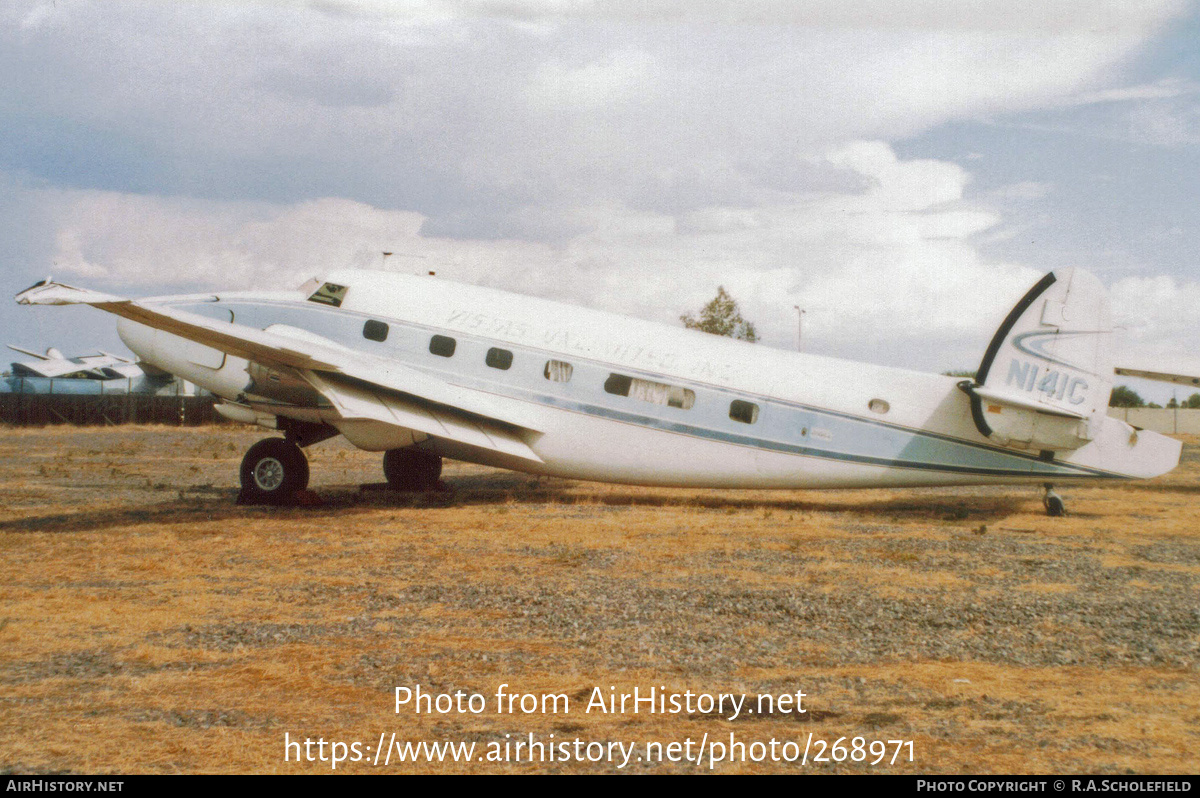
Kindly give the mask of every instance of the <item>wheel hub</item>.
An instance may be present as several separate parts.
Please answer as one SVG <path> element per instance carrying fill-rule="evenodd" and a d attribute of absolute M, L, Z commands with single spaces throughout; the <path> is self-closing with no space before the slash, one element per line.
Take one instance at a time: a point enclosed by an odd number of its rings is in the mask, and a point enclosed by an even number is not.
<path fill-rule="evenodd" d="M 264 491 L 271 491 L 280 487 L 284 480 L 284 468 L 281 462 L 276 458 L 268 457 L 260 460 L 253 470 L 253 474 L 256 485 Z"/>

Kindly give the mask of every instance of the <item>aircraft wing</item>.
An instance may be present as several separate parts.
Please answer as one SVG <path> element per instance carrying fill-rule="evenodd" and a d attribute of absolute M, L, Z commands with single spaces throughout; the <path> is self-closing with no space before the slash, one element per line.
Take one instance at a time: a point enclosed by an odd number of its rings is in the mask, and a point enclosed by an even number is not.
<path fill-rule="evenodd" d="M 45 280 L 17 295 L 17 303 L 35 305 L 89 304 L 125 318 L 269 367 L 294 369 L 328 400 L 343 418 L 367 419 L 405 427 L 541 462 L 525 441 L 527 435 L 541 433 L 536 416 L 500 402 L 485 392 L 450 384 L 444 380 L 385 358 L 353 350 L 305 330 L 278 324 L 262 330 L 233 322 L 224 322 L 174 308 L 118 297 Z"/>
<path fill-rule="evenodd" d="M 8 348 L 37 359 L 33 362 L 13 362 L 14 372 L 22 375 L 52 378 L 84 372 L 90 372 L 99 379 L 104 376 L 100 369 L 109 362 L 104 355 L 88 355 L 72 359 L 63 356 L 52 347 L 45 354 L 8 343 Z"/>
<path fill-rule="evenodd" d="M 13 372 L 26 376 L 48 378 L 55 378 L 70 374 L 93 371 L 92 367 L 86 364 L 74 363 L 68 360 L 54 360 L 44 359 L 40 361 L 23 363 L 19 362 L 13 362 Z"/>

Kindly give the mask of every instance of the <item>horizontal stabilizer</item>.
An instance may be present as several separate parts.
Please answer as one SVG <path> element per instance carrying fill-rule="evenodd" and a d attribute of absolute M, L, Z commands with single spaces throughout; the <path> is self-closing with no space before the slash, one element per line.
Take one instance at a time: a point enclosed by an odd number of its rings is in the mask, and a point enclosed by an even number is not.
<path fill-rule="evenodd" d="M 1200 387 L 1200 359 L 1195 358 L 1149 354 L 1138 352 L 1124 352 L 1117 358 L 1115 372 L 1119 375 L 1146 379 L 1189 386 Z"/>
<path fill-rule="evenodd" d="M 1080 413 L 1057 408 L 1049 408 L 1045 405 L 1023 394 L 1011 391 L 1005 392 L 983 387 L 973 387 L 971 392 L 980 397 L 987 403 L 997 404 L 1011 407 L 1015 409 L 1029 411 L 1066 418 L 1083 419 L 1084 415 Z"/>

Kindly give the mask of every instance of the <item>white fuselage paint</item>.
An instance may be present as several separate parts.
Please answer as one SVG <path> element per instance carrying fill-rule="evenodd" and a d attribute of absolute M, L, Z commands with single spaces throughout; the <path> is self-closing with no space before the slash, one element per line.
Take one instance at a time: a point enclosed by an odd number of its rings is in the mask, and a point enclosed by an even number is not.
<path fill-rule="evenodd" d="M 296 293 L 238 293 L 142 300 L 196 309 L 229 308 L 238 322 L 262 329 L 273 324 L 289 325 L 353 349 L 403 358 L 404 365 L 430 373 L 452 384 L 485 392 L 517 414 L 536 418 L 539 432 L 526 440 L 542 464 L 434 437 L 418 445 L 449 457 L 530 472 L 609 482 L 700 487 L 777 488 L 900 486 L 1061 481 L 1074 478 L 1155 476 L 1175 466 L 1179 444 L 1108 419 L 1094 441 L 1047 464 L 1032 453 L 998 446 L 977 432 L 967 399 L 954 378 L 780 350 L 564 304 L 433 278 L 346 270 L 327 275 L 326 282 L 349 286 L 340 308 L 319 305 Z M 118 329 L 129 347 L 145 360 L 229 399 L 243 401 L 249 382 L 246 361 L 228 356 L 219 362 L 184 339 L 122 319 Z M 692 389 L 697 402 L 689 409 L 650 404 L 634 397 L 607 395 L 602 386 L 608 372 Z M 437 357 L 419 346 L 400 349 L 365 339 L 360 331 L 369 318 L 391 325 L 395 341 L 425 342 L 434 334 L 455 338 L 459 347 L 452 358 Z M 332 409 L 301 405 L 267 408 L 280 415 L 340 424 Z M 547 360 L 571 362 L 576 372 L 569 383 L 553 384 L 542 375 Z M 502 372 L 484 365 L 484 352 L 492 346 L 513 352 L 513 367 Z M 758 404 L 759 415 L 751 425 L 729 419 L 732 400 Z M 351 440 L 364 448 L 389 448 L 396 432 L 381 429 L 377 446 L 359 429 Z"/>

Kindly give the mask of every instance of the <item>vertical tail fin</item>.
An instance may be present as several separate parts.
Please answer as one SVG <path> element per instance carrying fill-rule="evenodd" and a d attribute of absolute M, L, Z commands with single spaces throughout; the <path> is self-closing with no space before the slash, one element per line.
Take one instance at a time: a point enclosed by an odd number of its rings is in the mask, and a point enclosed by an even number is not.
<path fill-rule="evenodd" d="M 980 433 L 1006 445 L 1052 451 L 1078 448 L 1090 441 L 1106 413 L 1113 380 L 1111 341 L 1112 324 L 1106 289 L 1095 276 L 1081 270 L 1069 269 L 1046 275 L 1018 302 L 995 334 L 983 358 L 974 383 L 962 383 L 960 387 L 971 396 L 973 417 Z"/>

